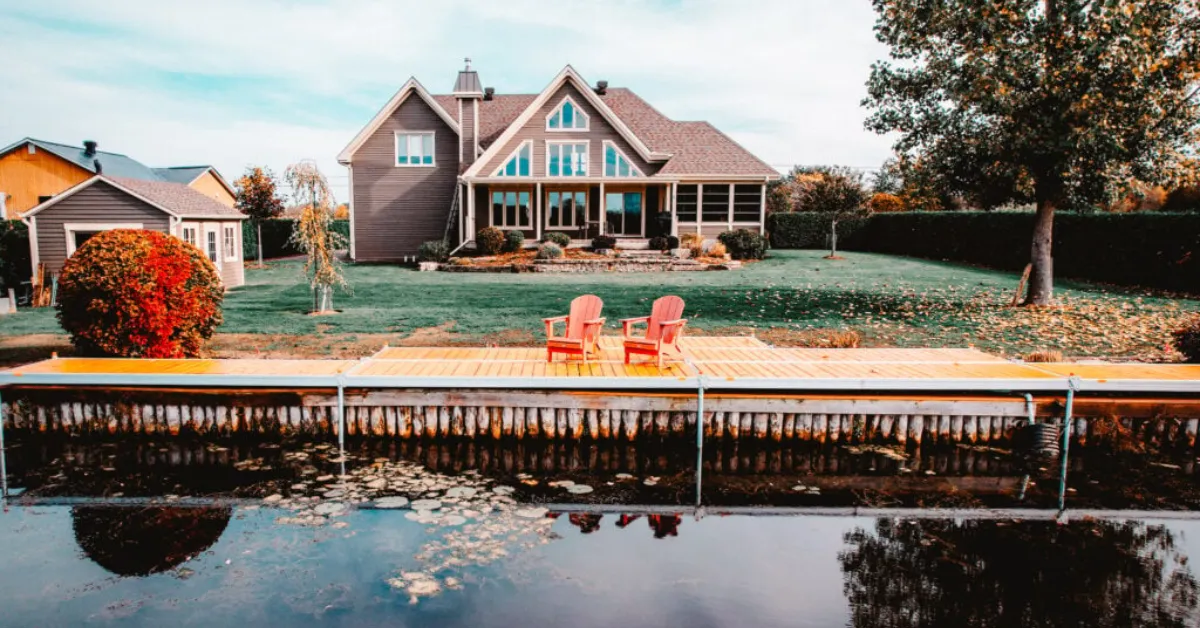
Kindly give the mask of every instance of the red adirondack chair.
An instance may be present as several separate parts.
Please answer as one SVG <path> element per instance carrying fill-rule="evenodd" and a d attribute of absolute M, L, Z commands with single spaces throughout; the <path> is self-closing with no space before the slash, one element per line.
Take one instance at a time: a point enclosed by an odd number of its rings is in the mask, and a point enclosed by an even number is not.
<path fill-rule="evenodd" d="M 679 296 L 664 296 L 654 302 L 650 316 L 626 319 L 622 320 L 624 338 L 623 343 L 626 364 L 630 363 L 630 359 L 633 354 L 652 356 L 656 358 L 658 365 L 661 369 L 664 349 L 670 349 L 677 353 L 681 353 L 677 344 L 687 320 L 680 318 L 684 309 L 684 302 Z M 632 334 L 634 324 L 645 322 L 648 325 L 644 336 L 638 337 Z"/>
<path fill-rule="evenodd" d="M 605 319 L 600 316 L 603 305 L 602 299 L 594 295 L 585 295 L 575 298 L 571 303 L 569 315 L 543 319 L 546 326 L 547 348 L 548 361 L 552 361 L 555 353 L 581 356 L 586 364 L 589 354 L 595 354 L 597 340 Z M 565 335 L 555 337 L 554 324 L 560 322 L 565 323 Z"/>

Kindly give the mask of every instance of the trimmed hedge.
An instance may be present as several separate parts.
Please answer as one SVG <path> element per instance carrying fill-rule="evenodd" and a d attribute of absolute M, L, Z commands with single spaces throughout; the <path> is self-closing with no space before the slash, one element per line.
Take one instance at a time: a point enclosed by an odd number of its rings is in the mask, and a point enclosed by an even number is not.
<path fill-rule="evenodd" d="M 1055 218 L 1053 250 L 1055 276 L 1151 288 L 1200 293 L 1200 214 L 1139 212 L 1135 213 L 1058 213 Z M 839 233 L 839 248 L 976 264 L 1011 271 L 1020 271 L 1028 262 L 1034 216 L 1032 212 L 975 212 L 910 212 L 872 215 L 855 229 Z M 772 215 L 768 223 L 774 248 L 823 248 L 825 235 L 815 228 L 816 221 L 799 213 Z"/>
<path fill-rule="evenodd" d="M 32 276 L 28 228 L 24 223 L 18 220 L 0 220 L 0 291 L 0 296 L 6 296 L 8 288 L 17 289 L 21 282 L 28 281 Z"/>
<path fill-rule="evenodd" d="M 263 253 L 264 259 L 303 254 L 303 251 L 290 242 L 296 218 L 274 218 L 262 221 Z M 256 260 L 258 255 L 256 244 L 257 239 L 255 222 L 246 219 L 243 223 L 243 254 L 246 261 Z M 350 231 L 349 220 L 334 220 L 331 227 L 334 232 L 342 235 L 349 243 Z"/>

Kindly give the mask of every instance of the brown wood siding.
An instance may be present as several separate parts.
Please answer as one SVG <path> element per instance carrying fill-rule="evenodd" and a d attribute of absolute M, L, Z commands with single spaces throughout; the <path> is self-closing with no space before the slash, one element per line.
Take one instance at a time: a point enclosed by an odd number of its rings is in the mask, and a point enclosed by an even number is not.
<path fill-rule="evenodd" d="M 394 261 L 416 254 L 421 243 L 443 237 L 459 169 L 458 154 L 459 142 L 457 134 L 419 97 L 413 94 L 404 101 L 370 138 L 363 143 L 351 158 L 353 173 L 352 203 L 356 261 Z M 435 131 L 435 167 L 399 167 L 395 165 L 395 135 L 396 131 Z"/>
<path fill-rule="evenodd" d="M 58 274 L 67 256 L 65 223 L 141 223 L 145 229 L 169 233 L 169 215 L 147 203 L 129 195 L 101 180 L 41 211 L 35 216 L 39 262 L 45 265 L 48 272 Z"/>
<path fill-rule="evenodd" d="M 7 218 L 15 218 L 39 204 L 38 197 L 56 195 L 90 178 L 92 174 L 84 169 L 47 151 L 36 149 L 34 154 L 29 154 L 27 143 L 0 158 L 0 192 L 8 195 L 5 205 Z"/>
<path fill-rule="evenodd" d="M 570 82 L 561 87 L 499 151 L 494 158 L 490 159 L 479 173 L 484 176 L 491 176 L 520 144 L 527 140 L 533 140 L 533 175 L 539 177 L 546 176 L 546 141 L 590 140 L 588 176 L 603 176 L 603 140 L 611 140 L 645 176 L 651 176 L 659 169 L 642 160 L 630 144 L 615 130 Z M 589 131 L 546 131 L 546 116 L 556 109 L 567 94 L 589 117 Z"/>
<path fill-rule="evenodd" d="M 188 186 L 219 202 L 228 207 L 235 207 L 236 199 L 222 183 L 217 178 L 212 171 L 207 171 Z"/>

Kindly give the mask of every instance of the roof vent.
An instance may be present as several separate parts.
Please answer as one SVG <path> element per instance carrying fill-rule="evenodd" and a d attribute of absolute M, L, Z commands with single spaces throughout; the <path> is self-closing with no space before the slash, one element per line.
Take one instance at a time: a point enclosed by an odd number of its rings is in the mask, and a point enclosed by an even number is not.
<path fill-rule="evenodd" d="M 489 101 L 493 100 L 495 93 L 495 87 L 486 87 L 484 90 L 484 100 Z"/>
<path fill-rule="evenodd" d="M 93 156 L 96 154 L 98 145 L 97 142 L 90 140 L 86 140 L 83 142 L 84 148 L 84 154 L 88 156 Z"/>
<path fill-rule="evenodd" d="M 606 95 L 608 86 L 608 81 L 602 80 L 597 82 L 596 86 L 595 91 L 598 95 Z"/>
<path fill-rule="evenodd" d="M 99 159 L 94 159 L 93 161 L 94 169 L 96 174 L 102 174 L 103 172 L 102 165 Z M 92 149 L 94 151 L 94 145 Z"/>

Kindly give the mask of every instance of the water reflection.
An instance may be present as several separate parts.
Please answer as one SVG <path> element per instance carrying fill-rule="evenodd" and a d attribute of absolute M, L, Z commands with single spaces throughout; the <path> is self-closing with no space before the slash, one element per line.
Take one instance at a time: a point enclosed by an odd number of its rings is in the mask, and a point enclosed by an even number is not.
<path fill-rule="evenodd" d="M 839 557 L 854 626 L 870 627 L 883 626 L 1186 626 L 1197 622 L 1197 581 L 1188 566 L 1188 557 L 1176 546 L 1176 538 L 1168 528 L 1133 522 L 1078 521 L 1065 526 L 1049 522 L 903 520 L 879 519 L 872 530 L 858 528 L 844 535 L 846 547 Z"/>
<path fill-rule="evenodd" d="M 170 570 L 207 550 L 220 538 L 231 518 L 232 510 L 227 507 L 144 507 L 78 506 L 71 509 L 72 526 L 76 542 L 87 557 L 108 571 L 119 576 L 145 576 Z"/>

